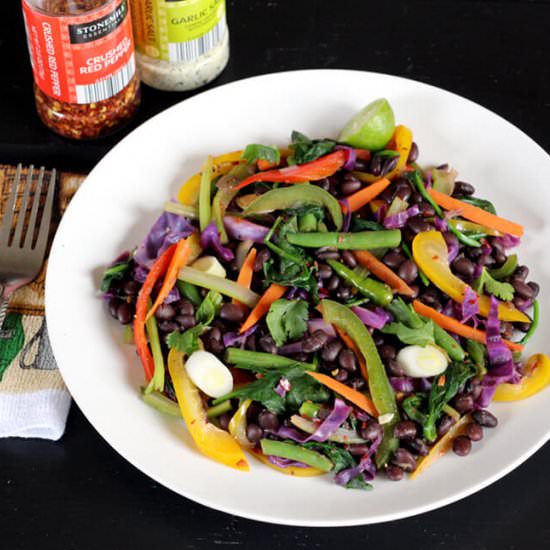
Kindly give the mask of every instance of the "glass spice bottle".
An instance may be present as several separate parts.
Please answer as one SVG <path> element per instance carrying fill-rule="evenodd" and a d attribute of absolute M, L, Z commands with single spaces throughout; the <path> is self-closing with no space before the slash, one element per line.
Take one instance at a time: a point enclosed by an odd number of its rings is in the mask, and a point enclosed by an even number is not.
<path fill-rule="evenodd" d="M 137 75 L 129 5 L 129 0 L 21 0 L 34 79 L 34 93 L 38 114 L 45 125 L 62 136 L 74 139 L 93 139 L 108 135 L 127 123 L 135 113 L 140 101 L 140 87 Z"/>
<path fill-rule="evenodd" d="M 229 58 L 229 35 L 226 19 L 226 0 L 131 0 L 134 33 L 138 66 L 142 82 L 155 88 L 167 91 L 185 91 L 195 89 L 208 83 L 218 76 L 226 66 Z"/>

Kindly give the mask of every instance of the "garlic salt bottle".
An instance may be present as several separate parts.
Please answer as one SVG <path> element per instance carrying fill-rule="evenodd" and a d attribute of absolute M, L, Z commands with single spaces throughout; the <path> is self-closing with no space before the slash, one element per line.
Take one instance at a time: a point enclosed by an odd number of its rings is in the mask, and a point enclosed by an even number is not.
<path fill-rule="evenodd" d="M 62 136 L 74 139 L 93 139 L 108 135 L 127 123 L 134 116 L 140 101 L 140 88 L 136 70 L 134 46 L 128 0 L 21 0 L 34 79 L 34 93 L 38 115 L 47 127 Z"/>
<path fill-rule="evenodd" d="M 195 89 L 208 83 L 218 76 L 225 67 L 229 58 L 229 35 L 226 20 L 226 11 L 225 0 L 131 0 L 134 34 L 139 74 L 143 82 L 157 89 L 168 91 L 185 91 Z"/>

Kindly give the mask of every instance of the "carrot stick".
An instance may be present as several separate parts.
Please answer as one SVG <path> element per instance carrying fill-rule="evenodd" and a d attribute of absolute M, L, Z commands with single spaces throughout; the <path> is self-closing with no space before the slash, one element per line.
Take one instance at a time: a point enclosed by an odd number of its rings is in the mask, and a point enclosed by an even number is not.
<path fill-rule="evenodd" d="M 371 415 L 377 417 L 378 413 L 371 399 L 367 396 L 349 387 L 327 375 L 316 372 L 307 371 L 308 374 L 319 382 L 340 395 L 366 412 Z"/>
<path fill-rule="evenodd" d="M 382 178 L 366 187 L 347 197 L 347 199 L 351 212 L 357 211 L 379 195 L 390 183 L 390 179 Z"/>
<path fill-rule="evenodd" d="M 150 295 L 156 283 L 168 267 L 173 256 L 176 245 L 174 244 L 167 248 L 155 262 L 150 270 L 142 287 L 140 290 L 136 304 L 136 312 L 134 322 L 134 341 L 145 372 L 146 382 L 150 381 L 154 372 L 154 361 L 150 349 L 149 349 L 145 332 L 145 319 L 147 311 L 147 307 Z"/>
<path fill-rule="evenodd" d="M 178 274 L 181 268 L 185 265 L 189 258 L 192 250 L 188 239 L 181 239 L 177 244 L 166 273 L 165 279 L 154 303 L 150 310 L 149 310 L 145 319 L 146 323 L 155 312 L 159 306 L 163 303 L 176 283 Z"/>
<path fill-rule="evenodd" d="M 338 327 L 334 326 L 339 336 L 344 342 L 348 348 L 352 350 L 355 354 L 358 360 L 360 368 L 361 373 L 365 382 L 368 382 L 368 372 L 366 367 L 366 363 L 363 356 L 357 347 L 354 341 L 342 330 Z"/>
<path fill-rule="evenodd" d="M 447 210 L 456 210 L 460 211 L 460 215 L 469 220 L 489 227 L 493 229 L 520 237 L 523 235 L 524 230 L 521 225 L 510 221 L 490 213 L 482 209 L 451 197 L 433 189 L 428 190 L 430 195 L 435 201 L 439 205 Z"/>
<path fill-rule="evenodd" d="M 242 333 L 249 329 L 267 314 L 272 303 L 281 298 L 287 289 L 283 286 L 275 283 L 272 283 L 260 298 L 260 299 L 240 328 L 240 333 Z"/>
<path fill-rule="evenodd" d="M 355 251 L 354 255 L 359 263 L 377 277 L 386 283 L 400 294 L 408 296 L 414 296 L 414 290 L 409 287 L 406 282 L 397 275 L 388 267 L 374 256 L 371 252 L 364 250 L 362 251 Z"/>
<path fill-rule="evenodd" d="M 236 282 L 242 286 L 249 289 L 250 287 L 254 271 L 253 270 L 257 252 L 255 248 L 251 248 L 241 267 L 238 277 Z M 237 300 L 233 298 L 232 303 L 241 303 Z"/>
<path fill-rule="evenodd" d="M 484 344 L 486 343 L 486 334 L 485 332 L 463 324 L 457 320 L 438 312 L 434 309 L 417 300 L 413 300 L 413 309 L 419 314 L 431 319 L 442 328 L 459 335 Z M 524 346 L 520 344 L 503 339 L 503 342 L 513 351 L 522 351 Z"/>

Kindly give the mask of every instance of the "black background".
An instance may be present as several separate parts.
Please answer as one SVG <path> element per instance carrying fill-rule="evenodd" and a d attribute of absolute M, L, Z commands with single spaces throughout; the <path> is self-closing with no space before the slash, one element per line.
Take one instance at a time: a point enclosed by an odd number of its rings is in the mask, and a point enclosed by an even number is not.
<path fill-rule="evenodd" d="M 159 486 L 123 460 L 101 438 L 73 404 L 64 438 L 58 443 L 33 440 L 0 440 L 0 547 L 7 550 L 39 548 L 47 549 L 174 548 L 198 549 L 231 546 L 250 548 L 411 548 L 486 549 L 548 548 L 550 541 L 548 464 L 550 453 L 548 445 L 510 475 L 474 496 L 436 511 L 398 522 L 357 528 L 319 529 L 280 527 L 249 521 L 206 509 Z M 514 123 L 550 151 L 550 85 L 548 56 L 550 52 L 550 1 L 421 0 L 382 2 L 359 0 L 242 0 L 228 2 L 232 55 L 228 68 L 210 87 L 262 73 L 305 68 L 345 68 L 369 70 L 399 75 L 440 86 L 480 103 Z M 65 170 L 88 171 L 129 130 L 166 107 L 191 95 L 163 93 L 144 87 L 142 108 L 129 129 L 106 141 L 91 143 L 70 143 L 44 129 L 34 111 L 30 70 L 19 3 L 5 1 L 0 4 L 0 163 L 34 163 Z"/>

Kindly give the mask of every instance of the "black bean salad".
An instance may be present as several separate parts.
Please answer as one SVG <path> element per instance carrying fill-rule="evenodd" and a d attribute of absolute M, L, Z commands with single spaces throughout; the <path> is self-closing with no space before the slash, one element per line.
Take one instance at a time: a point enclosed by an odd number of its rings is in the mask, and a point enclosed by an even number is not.
<path fill-rule="evenodd" d="M 249 470 L 245 451 L 281 473 L 299 476 L 330 474 L 333 481 L 347 488 L 368 489 L 378 473 L 398 482 L 407 474 L 414 478 L 448 449 L 464 457 L 498 420 L 487 408 L 492 400 L 511 401 L 529 397 L 550 383 L 550 360 L 541 353 L 522 361 L 522 349 L 537 328 L 539 287 L 514 251 L 523 233 L 522 226 L 498 215 L 490 202 L 477 196 L 473 185 L 457 180 L 457 172 L 447 164 L 429 168 L 418 163 L 419 149 L 408 127 L 395 124 L 391 106 L 383 98 L 368 105 L 347 124 L 338 138 L 312 139 L 295 131 L 287 148 L 250 143 L 244 150 L 207 159 L 200 172 L 183 185 L 177 197 L 169 201 L 143 241 L 134 251 L 122 254 L 105 272 L 102 288 L 111 315 L 125 326 L 125 341 L 136 346 L 146 379 L 142 400 L 164 413 L 182 417 L 200 452 L 236 469 Z"/>

